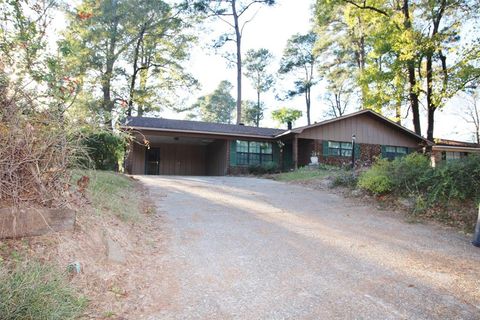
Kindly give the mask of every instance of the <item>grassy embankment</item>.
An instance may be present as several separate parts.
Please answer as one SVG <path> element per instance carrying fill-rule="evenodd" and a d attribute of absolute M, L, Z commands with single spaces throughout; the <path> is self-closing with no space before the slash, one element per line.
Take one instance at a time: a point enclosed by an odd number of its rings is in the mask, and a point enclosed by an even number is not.
<path fill-rule="evenodd" d="M 338 168 L 338 167 L 322 165 L 314 168 L 306 167 L 299 168 L 298 170 L 271 175 L 274 180 L 288 182 L 302 181 L 306 181 L 316 179 L 321 179 L 337 175 L 345 170 Z"/>
<path fill-rule="evenodd" d="M 72 176 L 72 181 L 76 182 L 81 176 L 87 176 L 90 180 L 87 190 L 87 196 L 90 200 L 93 208 L 97 214 L 112 213 L 124 221 L 134 221 L 138 219 L 140 214 L 140 206 L 141 196 L 135 185 L 135 181 L 123 175 L 108 171 L 76 170 Z"/>
<path fill-rule="evenodd" d="M 335 169 L 325 166 L 321 166 L 317 169 L 300 169 L 293 172 L 283 173 L 273 176 L 275 180 L 309 184 L 313 184 L 318 180 L 329 179 L 328 183 L 321 184 L 333 187 L 342 186 L 357 190 L 356 194 L 368 197 L 370 196 L 387 207 L 403 207 L 408 214 L 411 222 L 417 219 L 435 220 L 447 225 L 454 226 L 467 232 L 471 232 L 476 221 L 478 206 L 480 199 L 480 156 L 473 156 L 457 161 L 447 162 L 436 168 L 431 167 L 428 157 L 418 154 L 413 154 L 391 161 L 380 159 L 369 169 L 356 172 L 349 170 Z"/>
<path fill-rule="evenodd" d="M 47 262 L 43 262 L 29 254 L 28 239 L 18 240 L 0 241 L 0 319 L 8 320 L 31 319 L 75 319 L 81 316 L 87 305 L 88 297 L 84 297 L 71 284 L 69 280 L 71 276 L 67 266 L 57 266 Z M 124 221 L 136 221 L 140 215 L 140 193 L 136 187 L 135 182 L 128 177 L 110 172 L 77 170 L 72 173 L 72 189 L 77 190 L 76 181 L 83 176 L 90 177 L 86 192 L 86 196 L 97 215 L 108 214 L 113 214 Z"/>

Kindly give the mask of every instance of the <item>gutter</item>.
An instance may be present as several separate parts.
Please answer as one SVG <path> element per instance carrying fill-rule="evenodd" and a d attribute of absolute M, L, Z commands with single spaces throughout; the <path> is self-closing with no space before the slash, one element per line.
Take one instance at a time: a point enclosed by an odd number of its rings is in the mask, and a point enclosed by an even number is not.
<path fill-rule="evenodd" d="M 452 146 L 436 145 L 435 144 L 432 148 L 432 150 L 441 151 L 450 151 L 448 150 L 457 151 L 467 151 L 480 152 L 480 146 L 479 148 L 473 147 Z"/>
<path fill-rule="evenodd" d="M 236 137 L 257 138 L 275 140 L 277 136 L 266 136 L 256 135 L 240 134 L 226 133 L 214 132 L 202 131 L 188 130 L 168 129 L 154 128 L 148 127 L 120 126 L 121 129 L 132 130 L 136 130 L 155 131 L 159 132 L 186 133 L 200 134 L 209 135 L 214 135 L 227 136 Z"/>

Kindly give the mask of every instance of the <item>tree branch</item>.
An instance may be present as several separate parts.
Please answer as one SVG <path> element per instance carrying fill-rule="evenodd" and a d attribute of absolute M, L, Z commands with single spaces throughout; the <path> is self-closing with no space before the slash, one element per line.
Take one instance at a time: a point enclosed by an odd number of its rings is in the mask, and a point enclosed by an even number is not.
<path fill-rule="evenodd" d="M 370 10 L 378 13 L 383 15 L 387 17 L 390 17 L 390 15 L 385 11 L 372 6 L 366 5 L 366 1 L 363 1 L 363 5 L 360 5 L 353 0 L 343 0 L 343 1 L 356 7 L 356 8 Z"/>

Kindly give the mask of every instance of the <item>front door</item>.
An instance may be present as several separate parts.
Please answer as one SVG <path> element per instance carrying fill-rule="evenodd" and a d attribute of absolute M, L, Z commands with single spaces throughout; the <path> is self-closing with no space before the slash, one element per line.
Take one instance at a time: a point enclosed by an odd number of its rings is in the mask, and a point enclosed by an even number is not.
<path fill-rule="evenodd" d="M 145 174 L 150 175 L 157 175 L 159 174 L 160 164 L 160 149 L 158 148 L 151 148 L 146 150 L 146 155 L 145 160 L 146 158 L 145 170 Z"/>

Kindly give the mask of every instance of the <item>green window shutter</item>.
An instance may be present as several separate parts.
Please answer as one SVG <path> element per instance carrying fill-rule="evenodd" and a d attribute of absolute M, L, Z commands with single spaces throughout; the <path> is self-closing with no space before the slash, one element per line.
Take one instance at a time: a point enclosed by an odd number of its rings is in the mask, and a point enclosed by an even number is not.
<path fill-rule="evenodd" d="M 360 155 L 361 151 L 360 148 L 360 144 L 356 143 L 355 146 L 355 151 L 354 149 L 355 155 L 355 159 L 360 159 L 361 153 Z"/>
<path fill-rule="evenodd" d="M 293 165 L 292 145 L 293 144 L 285 144 L 285 146 L 283 152 L 283 169 L 291 169 Z"/>
<path fill-rule="evenodd" d="M 230 165 L 232 166 L 236 166 L 236 140 L 231 140 L 230 143 Z"/>
<path fill-rule="evenodd" d="M 381 156 L 382 158 L 386 158 L 387 157 L 386 154 L 386 146 L 382 145 L 381 148 Z"/>
<path fill-rule="evenodd" d="M 328 141 L 324 140 L 322 144 L 322 152 L 323 156 L 329 156 L 329 154 Z"/>

